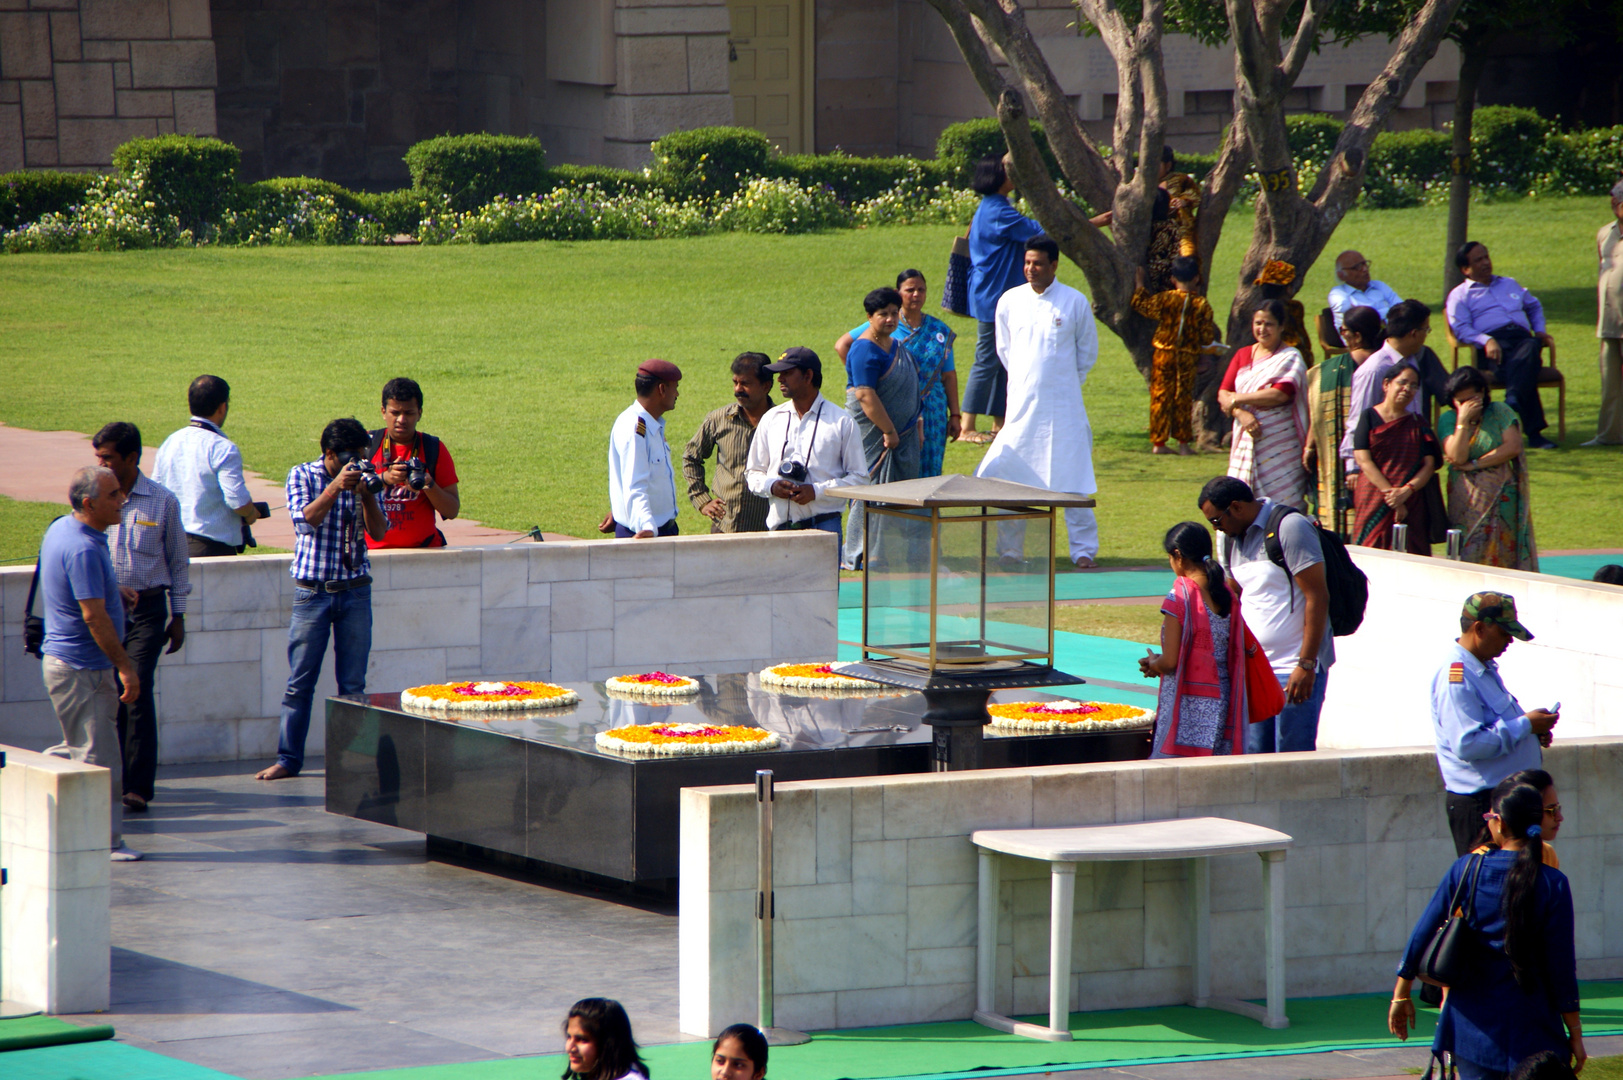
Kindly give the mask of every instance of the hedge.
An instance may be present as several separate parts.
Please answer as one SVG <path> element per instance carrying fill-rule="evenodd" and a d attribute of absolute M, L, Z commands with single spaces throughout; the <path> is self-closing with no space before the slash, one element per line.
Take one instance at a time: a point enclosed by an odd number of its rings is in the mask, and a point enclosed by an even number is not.
<path fill-rule="evenodd" d="M 113 163 L 120 177 L 131 178 L 139 173 L 144 177 L 162 215 L 174 215 L 181 229 L 198 230 L 228 208 L 237 191 L 236 172 L 242 154 L 236 146 L 211 138 L 176 135 L 165 135 L 152 138 L 138 138 L 118 146 L 113 153 Z"/>
<path fill-rule="evenodd" d="M 975 163 L 986 157 L 1007 153 L 1007 145 L 999 122 L 993 118 L 982 118 L 948 125 L 938 138 L 936 162 L 943 171 L 945 181 L 967 189 Z M 1057 181 L 1063 176 L 1041 125 L 1034 120 L 1030 122 L 1032 135 L 1052 177 Z"/>
<path fill-rule="evenodd" d="M 0 173 L 0 232 L 9 231 L 51 213 L 64 213 L 82 201 L 89 185 L 98 178 L 91 174 L 67 173 L 51 171 Z"/>
<path fill-rule="evenodd" d="M 473 134 L 442 136 L 417 143 L 404 156 L 415 187 L 446 199 L 458 210 L 471 210 L 489 202 L 499 195 L 516 196 L 536 193 L 546 188 L 546 155 L 538 139 L 528 136 Z"/>
<path fill-rule="evenodd" d="M 771 144 L 765 135 L 753 129 L 717 126 L 674 132 L 655 141 L 651 146 L 655 161 L 652 170 L 668 193 L 700 196 L 731 195 L 753 178 L 768 174 L 772 153 Z"/>
<path fill-rule="evenodd" d="M 783 155 L 771 163 L 772 176 L 798 181 L 802 186 L 828 188 L 840 203 L 848 206 L 867 201 L 905 185 L 933 187 L 947 179 L 945 169 L 937 162 L 904 157 L 860 158 L 836 152 L 822 155 Z"/>

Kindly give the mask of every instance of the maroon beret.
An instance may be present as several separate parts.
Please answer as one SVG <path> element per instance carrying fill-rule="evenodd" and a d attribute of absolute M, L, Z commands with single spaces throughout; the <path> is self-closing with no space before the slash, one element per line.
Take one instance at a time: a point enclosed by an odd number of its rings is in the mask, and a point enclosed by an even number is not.
<path fill-rule="evenodd" d="M 649 377 L 668 382 L 681 381 L 682 373 L 678 366 L 664 359 L 652 358 L 641 363 L 637 370 L 637 375 Z"/>

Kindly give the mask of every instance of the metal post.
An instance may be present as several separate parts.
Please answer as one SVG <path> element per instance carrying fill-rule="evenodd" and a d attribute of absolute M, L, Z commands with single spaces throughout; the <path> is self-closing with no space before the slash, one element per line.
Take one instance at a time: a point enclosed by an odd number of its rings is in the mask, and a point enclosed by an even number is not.
<path fill-rule="evenodd" d="M 773 884 L 773 820 L 774 784 L 772 770 L 757 770 L 755 774 L 758 809 L 758 885 L 756 904 L 759 1009 L 757 1026 L 766 1035 L 769 1045 L 795 1045 L 809 1041 L 809 1036 L 796 1030 L 774 1027 L 774 999 L 773 926 L 775 907 Z"/>
<path fill-rule="evenodd" d="M 1397 523 L 1392 526 L 1391 549 L 1396 552 L 1407 552 L 1407 535 L 1409 526 L 1405 523 Z"/>
<path fill-rule="evenodd" d="M 1446 558 L 1457 561 L 1461 559 L 1463 546 L 1463 532 L 1459 529 L 1448 529 L 1446 533 Z"/>

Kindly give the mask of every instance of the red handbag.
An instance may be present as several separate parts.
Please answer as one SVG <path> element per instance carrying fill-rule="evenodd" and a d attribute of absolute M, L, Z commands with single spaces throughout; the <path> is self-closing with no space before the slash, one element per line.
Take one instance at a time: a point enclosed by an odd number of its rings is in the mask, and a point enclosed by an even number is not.
<path fill-rule="evenodd" d="M 1278 715 L 1286 704 L 1283 690 L 1280 686 L 1264 651 L 1247 625 L 1244 629 L 1244 659 L 1248 717 L 1252 724 L 1268 720 Z"/>

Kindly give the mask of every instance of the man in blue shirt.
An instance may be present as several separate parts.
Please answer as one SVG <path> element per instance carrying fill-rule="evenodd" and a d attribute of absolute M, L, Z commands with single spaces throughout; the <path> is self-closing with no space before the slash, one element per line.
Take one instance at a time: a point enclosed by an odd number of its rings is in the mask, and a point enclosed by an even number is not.
<path fill-rule="evenodd" d="M 998 301 L 1006 291 L 1024 285 L 1025 242 L 1045 232 L 1040 225 L 1016 211 L 1007 197 L 1015 186 L 1008 174 L 1006 157 L 990 156 L 977 163 L 970 187 L 983 196 L 972 220 L 968 236 L 971 262 L 969 301 L 970 313 L 979 323 L 974 363 L 964 386 L 960 441 L 986 443 L 1001 429 L 1006 406 L 1006 373 L 996 354 L 995 321 Z M 992 417 L 993 433 L 976 433 L 977 415 Z"/>
<path fill-rule="evenodd" d="M 1471 851 L 1490 806 L 1491 792 L 1499 782 L 1520 770 L 1538 768 L 1559 714 L 1542 708 L 1524 712 L 1499 675 L 1496 661 L 1513 639 L 1532 640 L 1532 636 L 1518 620 L 1514 598 L 1499 592 L 1479 592 L 1466 599 L 1460 620 L 1462 633 L 1432 680 L 1431 708 L 1438 760 L 1447 796 L 1447 816 L 1458 856 Z"/>
<path fill-rule="evenodd" d="M 1455 254 L 1455 265 L 1464 272 L 1465 280 L 1450 292 L 1446 301 L 1447 318 L 1457 341 L 1474 346 L 1483 359 L 1478 366 L 1495 373 L 1505 389 L 1505 402 L 1519 415 L 1527 445 L 1535 449 L 1552 449 L 1556 444 L 1541 434 L 1547 425 L 1537 387 L 1540 345 L 1553 346 L 1540 301 L 1512 278 L 1496 276 L 1488 249 L 1477 241 L 1466 241 Z"/>
<path fill-rule="evenodd" d="M 1336 330 L 1340 332 L 1347 311 L 1356 306 L 1369 306 L 1384 319 L 1391 308 L 1401 302 L 1401 298 L 1384 282 L 1372 279 L 1369 261 L 1360 252 L 1350 249 L 1339 254 L 1334 265 L 1338 283 L 1329 290 L 1328 303 Z"/>
<path fill-rule="evenodd" d="M 84 467 L 76 472 L 68 493 L 73 514 L 57 519 L 45 532 L 37 566 L 46 632 L 43 647 L 43 680 L 63 733 L 63 742 L 47 752 L 110 770 L 110 848 L 113 861 L 134 861 L 142 857 L 122 843 L 122 752 L 115 721 L 120 702 L 133 703 L 140 695 L 142 678 L 123 646 L 126 602 L 133 603 L 134 592 L 119 587 L 105 531 L 119 522 L 125 497 L 116 475 L 105 467 Z M 114 677 L 115 668 L 122 683 L 122 693 Z"/>
<path fill-rule="evenodd" d="M 296 586 L 287 644 L 290 673 L 282 704 L 277 762 L 256 775 L 259 780 L 273 780 L 295 776 L 302 770 L 314 690 L 331 635 L 338 694 L 364 694 L 372 627 L 369 562 L 363 532 L 375 541 L 382 539 L 388 529 L 378 494 L 383 485 L 376 473 L 363 473 L 361 464 L 367 461 L 370 437 L 358 420 L 345 417 L 328 423 L 321 436 L 322 458 L 293 467 L 286 483 L 287 510 L 295 530 L 295 549 L 290 571 Z"/>
<path fill-rule="evenodd" d="M 229 412 L 229 385 L 221 378 L 205 374 L 193 380 L 188 389 L 188 403 L 191 416 L 188 426 L 169 435 L 156 454 L 152 478 L 157 484 L 176 495 L 181 507 L 183 525 L 188 536 L 190 557 L 195 558 L 241 554 L 247 544 L 245 526 L 260 518 L 244 478 L 240 451 L 220 430 Z"/>

